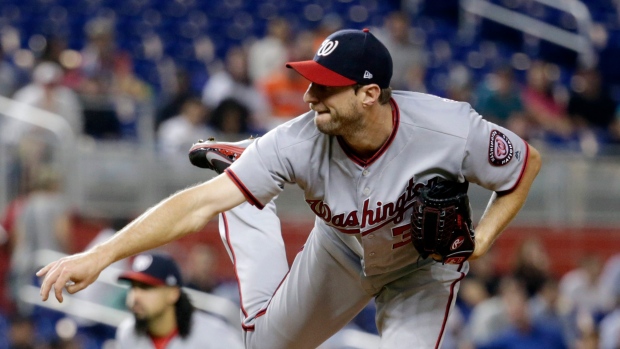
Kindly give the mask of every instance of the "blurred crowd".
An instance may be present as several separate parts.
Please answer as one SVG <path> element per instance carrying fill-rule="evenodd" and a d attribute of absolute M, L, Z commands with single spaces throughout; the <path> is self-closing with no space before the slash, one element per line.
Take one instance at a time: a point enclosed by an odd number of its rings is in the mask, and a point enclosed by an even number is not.
<path fill-rule="evenodd" d="M 471 271 L 462 282 L 457 301 L 457 312 L 449 319 L 447 327 L 448 335 L 444 347 L 457 349 L 472 348 L 568 348 L 573 349 L 616 348 L 620 346 L 620 324 L 618 318 L 620 311 L 620 254 L 605 259 L 595 254 L 585 254 L 579 258 L 574 269 L 560 275 L 554 274 L 549 254 L 541 241 L 535 238 L 527 238 L 518 246 L 509 270 L 500 273 L 495 267 L 494 258 L 501 258 L 492 252 L 480 259 L 470 262 Z"/>
<path fill-rule="evenodd" d="M 302 100 L 309 83 L 284 65 L 285 61 L 311 59 L 325 37 L 343 26 L 339 18 L 327 17 L 315 29 L 298 31 L 287 18 L 271 18 L 263 35 L 230 47 L 225 55 L 208 65 L 208 79 L 197 89 L 192 71 L 173 64 L 157 70 L 166 85 L 157 89 L 136 73 L 134 58 L 116 44 L 117 31 L 112 20 L 97 17 L 85 24 L 86 41 L 80 50 L 70 49 L 64 37 L 38 37 L 39 43 L 27 70 L 0 54 L 0 94 L 18 102 L 15 110 L 3 112 L 16 115 L 28 113 L 27 105 L 60 116 L 78 140 L 113 141 L 141 144 L 151 140 L 158 155 L 184 158 L 191 144 L 199 139 L 237 140 L 250 135 L 260 135 L 310 109 Z M 620 108 L 608 90 L 603 73 L 595 67 L 574 67 L 566 85 L 559 79 L 563 71 L 556 64 L 519 55 L 508 57 L 480 79 L 466 62 L 453 62 L 441 82 L 428 74 L 443 50 L 428 50 L 405 12 L 387 14 L 383 25 L 370 30 L 390 49 L 394 63 L 393 88 L 433 94 L 469 103 L 484 117 L 514 131 L 528 141 L 588 155 L 619 154 L 614 145 L 620 144 Z M 471 272 L 462 282 L 456 308 L 447 325 L 444 348 L 523 348 L 620 349 L 620 255 L 604 260 L 595 255 L 584 256 L 575 269 L 563 275 L 553 275 L 546 251 L 539 241 L 529 239 L 520 246 L 511 271 L 502 273 L 496 272 L 493 253 L 471 263 Z M 60 182 L 61 170 L 49 149 L 49 135 L 33 124 L 5 117 L 0 128 L 2 145 L 14 151 L 11 173 L 19 184 L 10 189 L 14 199 L 2 214 L 0 234 L 0 348 L 63 348 L 86 347 L 83 336 L 62 337 L 56 325 L 40 314 L 50 314 L 20 299 L 21 286 L 36 284 L 34 252 L 40 249 L 71 253 L 72 211 Z M 213 251 L 207 246 L 197 246 L 184 257 L 182 265 L 192 288 L 237 300 L 233 281 L 217 279 L 212 270 Z M 372 303 L 350 326 L 375 334 Z M 110 237 L 118 227 L 110 221 L 102 236 Z"/>

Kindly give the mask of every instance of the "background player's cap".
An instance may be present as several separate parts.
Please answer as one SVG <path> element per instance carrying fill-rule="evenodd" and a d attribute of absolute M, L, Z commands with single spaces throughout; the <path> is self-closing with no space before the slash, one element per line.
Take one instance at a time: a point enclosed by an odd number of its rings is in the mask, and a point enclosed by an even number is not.
<path fill-rule="evenodd" d="M 286 66 L 293 69 L 310 81 L 324 86 L 347 86 L 357 84 L 365 85 L 375 83 L 381 88 L 389 87 L 392 74 L 392 60 L 388 50 L 368 29 L 360 30 L 345 29 L 336 32 L 327 37 L 323 42 L 312 60 L 295 62 L 288 62 Z"/>
<path fill-rule="evenodd" d="M 132 267 L 130 271 L 123 272 L 118 278 L 120 280 L 134 281 L 153 286 L 182 286 L 182 281 L 180 269 L 174 260 L 169 256 L 162 254 L 139 254 L 133 261 Z"/>

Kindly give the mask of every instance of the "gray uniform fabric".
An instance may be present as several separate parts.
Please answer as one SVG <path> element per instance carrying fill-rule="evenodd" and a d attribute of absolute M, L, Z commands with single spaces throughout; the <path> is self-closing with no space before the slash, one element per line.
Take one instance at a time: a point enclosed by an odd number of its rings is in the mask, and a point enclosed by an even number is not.
<path fill-rule="evenodd" d="M 193 326 L 189 335 L 184 339 L 179 336 L 174 337 L 167 345 L 165 349 L 238 349 L 243 348 L 240 332 L 220 319 L 211 315 L 201 312 L 195 311 L 192 318 Z M 117 349 L 155 349 L 152 341 L 149 336 L 141 335 L 137 335 L 134 329 L 135 323 L 135 319 L 131 317 L 122 322 L 119 326 L 116 333 Z"/>

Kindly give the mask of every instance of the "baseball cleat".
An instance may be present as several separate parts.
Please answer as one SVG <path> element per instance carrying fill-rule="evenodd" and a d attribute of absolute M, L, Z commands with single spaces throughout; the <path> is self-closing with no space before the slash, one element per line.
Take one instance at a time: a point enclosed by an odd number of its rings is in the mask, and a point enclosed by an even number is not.
<path fill-rule="evenodd" d="M 247 147 L 257 139 L 253 137 L 251 137 L 245 140 L 237 142 L 217 142 L 214 138 L 210 138 L 205 141 L 200 140 L 191 147 L 188 154 L 190 162 L 197 167 L 210 169 L 215 171 L 219 174 L 223 173 L 225 169 L 229 167 L 234 161 L 238 159 Z"/>

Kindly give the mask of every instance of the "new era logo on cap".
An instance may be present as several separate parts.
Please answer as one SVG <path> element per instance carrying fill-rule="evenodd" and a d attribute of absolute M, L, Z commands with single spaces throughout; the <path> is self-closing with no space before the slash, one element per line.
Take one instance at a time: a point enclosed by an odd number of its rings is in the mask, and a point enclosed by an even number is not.
<path fill-rule="evenodd" d="M 389 87 L 392 74 L 392 59 L 387 49 L 368 29 L 360 30 L 345 29 L 335 32 L 325 39 L 318 50 L 313 60 L 296 62 L 289 62 L 286 66 L 295 70 L 307 79 L 314 83 L 327 86 L 347 86 L 357 84 L 377 84 L 381 88 Z"/>

